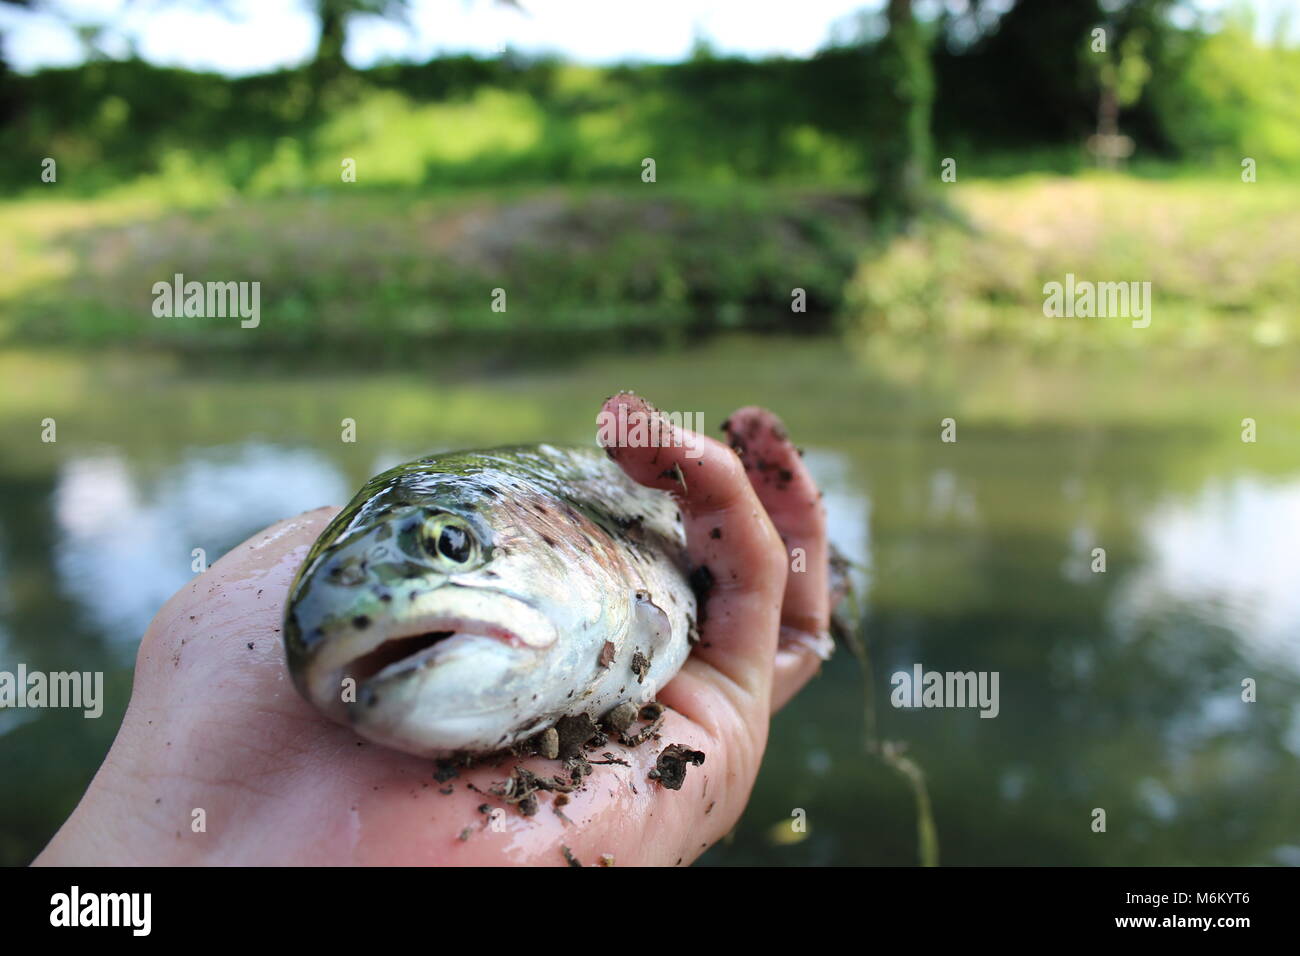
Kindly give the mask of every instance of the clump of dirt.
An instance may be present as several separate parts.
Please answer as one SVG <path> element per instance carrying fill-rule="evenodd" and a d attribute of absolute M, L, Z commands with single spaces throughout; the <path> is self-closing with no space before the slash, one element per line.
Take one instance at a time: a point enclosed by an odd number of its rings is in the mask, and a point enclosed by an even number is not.
<path fill-rule="evenodd" d="M 628 730 L 637 719 L 639 712 L 637 705 L 631 701 L 625 701 L 605 714 L 603 720 L 606 725 L 616 732 L 620 734 Z"/>
<path fill-rule="evenodd" d="M 586 779 L 597 765 L 632 766 L 629 762 L 604 749 L 612 737 L 625 746 L 635 748 L 652 739 L 657 739 L 666 717 L 666 708 L 656 700 L 640 706 L 630 701 L 613 709 L 602 719 L 606 729 L 602 729 L 590 716 L 583 714 L 561 718 L 555 725 L 514 748 L 477 758 L 462 754 L 440 761 L 438 773 L 456 775 L 457 769 L 504 758 L 538 756 L 562 761 L 563 772 L 550 776 L 541 775 L 517 763 L 505 781 L 492 785 L 488 792 L 515 808 L 524 816 L 534 816 L 539 808 L 539 793 L 548 792 L 556 794 L 553 809 L 566 824 L 571 823 L 560 808 L 568 804 L 568 794 L 583 788 Z M 680 789 L 685 767 L 675 773 L 672 764 L 673 746 L 661 753 L 651 776 L 672 789 Z M 679 759 L 702 763 L 704 754 L 678 747 Z M 490 815 L 492 808 L 489 804 L 481 804 L 478 812 Z M 602 759 L 589 759 L 589 754 L 599 753 Z M 638 719 L 645 723 L 638 729 L 633 729 Z M 466 783 L 469 789 L 481 792 L 471 783 Z"/>
<path fill-rule="evenodd" d="M 590 716 L 586 714 L 562 717 L 554 727 L 558 737 L 558 757 L 563 760 L 568 760 L 582 754 L 584 746 L 599 734 L 599 728 Z"/>
<path fill-rule="evenodd" d="M 631 664 L 631 669 L 636 676 L 639 684 L 643 683 L 645 675 L 647 674 L 650 666 L 650 659 L 644 655 L 639 651 L 635 651 Z"/>
<path fill-rule="evenodd" d="M 510 804 L 515 805 L 524 816 L 534 816 L 538 809 L 537 792 L 569 793 L 579 788 L 584 776 L 590 773 L 590 765 L 583 774 L 580 767 L 572 767 L 565 763 L 570 775 L 566 778 L 561 776 L 543 777 L 521 766 L 516 766 L 509 777 L 504 783 L 493 785 L 491 792 Z"/>
<path fill-rule="evenodd" d="M 663 787 L 673 790 L 680 790 L 684 782 L 688 766 L 702 766 L 706 755 L 702 751 L 692 750 L 681 744 L 669 744 L 658 756 L 655 768 L 648 772 L 649 779 L 658 781 Z"/>

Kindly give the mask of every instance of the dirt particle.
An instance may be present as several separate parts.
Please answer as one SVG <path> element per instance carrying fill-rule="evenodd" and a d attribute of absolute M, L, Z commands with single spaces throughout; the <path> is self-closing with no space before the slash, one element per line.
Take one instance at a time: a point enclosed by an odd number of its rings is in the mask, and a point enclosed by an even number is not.
<path fill-rule="evenodd" d="M 673 790 L 680 790 L 684 782 L 688 765 L 700 766 L 704 763 L 705 755 L 702 751 L 692 750 L 681 744 L 669 744 L 658 756 L 655 768 L 649 771 L 650 779 L 657 780 L 663 787 Z"/>
<path fill-rule="evenodd" d="M 634 734 L 629 734 L 625 732 L 621 735 L 621 742 L 626 746 L 633 748 L 637 747 L 658 733 L 664 721 L 662 711 L 657 717 Z"/>
<path fill-rule="evenodd" d="M 631 669 L 637 677 L 638 684 L 643 683 L 650 666 L 650 660 L 639 651 L 636 651 L 633 656 L 631 664 Z"/>
<path fill-rule="evenodd" d="M 557 729 L 552 727 L 538 734 L 535 740 L 537 754 L 547 759 L 556 759 L 559 755 L 560 738 Z"/>
<path fill-rule="evenodd" d="M 657 701 L 651 701 L 642 706 L 639 715 L 642 720 L 649 721 L 657 720 L 665 711 L 665 707 Z"/>
<path fill-rule="evenodd" d="M 613 642 L 607 640 L 603 646 L 598 659 L 599 666 L 603 668 L 608 668 L 614 660 L 616 648 Z"/>
<path fill-rule="evenodd" d="M 605 714 L 603 720 L 611 728 L 621 734 L 629 728 L 636 721 L 638 714 L 638 708 L 634 701 L 626 701 L 613 708 Z"/>
<path fill-rule="evenodd" d="M 598 728 L 590 716 L 584 713 L 561 718 L 556 724 L 554 728 L 558 736 L 558 758 L 568 760 L 581 755 L 584 745 L 597 734 Z"/>

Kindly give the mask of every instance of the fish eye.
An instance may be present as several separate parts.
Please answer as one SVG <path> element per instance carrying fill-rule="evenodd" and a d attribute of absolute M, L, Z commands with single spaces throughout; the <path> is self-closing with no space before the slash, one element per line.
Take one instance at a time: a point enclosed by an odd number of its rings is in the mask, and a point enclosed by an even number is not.
<path fill-rule="evenodd" d="M 458 565 L 466 565 L 472 562 L 477 552 L 477 542 L 472 532 L 464 520 L 452 515 L 440 514 L 426 519 L 422 531 L 423 546 L 430 555 L 443 561 Z"/>

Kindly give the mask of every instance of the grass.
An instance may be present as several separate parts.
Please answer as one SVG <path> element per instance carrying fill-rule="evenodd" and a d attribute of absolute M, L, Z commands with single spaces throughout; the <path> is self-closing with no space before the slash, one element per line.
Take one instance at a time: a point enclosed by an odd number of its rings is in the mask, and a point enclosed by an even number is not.
<path fill-rule="evenodd" d="M 853 198 L 786 190 L 677 190 L 646 184 L 627 190 L 545 190 L 503 195 L 478 193 L 454 197 L 364 193 L 286 196 L 184 206 L 134 199 L 11 203 L 0 212 L 4 250 L 17 265 L 0 284 L 0 337 L 8 342 L 77 344 L 137 343 L 203 350 L 317 349 L 362 344 L 403 348 L 413 342 L 462 337 L 585 335 L 677 337 L 711 329 L 828 325 L 865 235 L 865 220 Z M 241 330 L 237 321 L 207 318 L 157 319 L 152 313 L 153 285 L 178 273 L 197 281 L 260 281 L 262 320 L 257 330 Z M 806 290 L 807 312 L 791 313 L 794 288 Z"/>
<path fill-rule="evenodd" d="M 846 294 L 855 338 L 868 349 L 886 341 L 999 341 L 1071 349 L 1101 345 L 1140 348 L 1154 344 L 1206 348 L 1245 344 L 1275 348 L 1300 338 L 1300 268 L 1300 188 L 1292 182 L 1244 183 L 1230 172 L 1219 176 L 1154 180 L 1095 172 L 1077 177 L 1031 176 L 953 185 L 947 195 L 958 219 L 935 222 L 864 259 Z M 1051 318 L 1044 315 L 1045 283 L 1064 281 L 1067 274 L 1095 282 L 1151 282 L 1151 327 L 1135 329 L 1126 318 Z"/>
<path fill-rule="evenodd" d="M 910 343 L 994 342 L 1067 351 L 1104 347 L 1277 348 L 1300 338 L 1300 185 L 1267 180 L 1251 184 L 1226 171 L 1157 179 L 1098 173 L 974 180 L 938 187 L 952 213 L 882 247 L 874 242 L 856 193 L 775 186 L 544 188 L 436 194 L 331 189 L 290 195 L 164 198 L 128 191 L 96 199 L 22 200 L 0 205 L 0 255 L 14 265 L 0 276 L 0 345 L 131 345 L 199 352 L 263 353 L 290 350 L 402 357 L 419 344 L 476 342 L 568 350 L 575 344 L 682 343 L 729 329 L 816 333 L 841 325 L 857 349 L 907 365 Z M 152 287 L 177 273 L 191 280 L 261 282 L 261 325 L 246 331 L 232 318 L 154 318 Z M 1151 282 L 1152 325 L 1139 329 L 1123 318 L 1050 318 L 1043 315 L 1044 285 L 1070 275 L 1097 282 Z M 795 288 L 806 293 L 807 312 L 791 309 Z"/>

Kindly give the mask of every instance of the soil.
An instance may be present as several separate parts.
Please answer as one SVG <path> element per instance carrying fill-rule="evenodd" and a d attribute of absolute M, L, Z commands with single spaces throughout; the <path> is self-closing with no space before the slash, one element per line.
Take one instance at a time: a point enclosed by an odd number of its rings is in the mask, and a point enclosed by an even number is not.
<path fill-rule="evenodd" d="M 644 678 L 650 667 L 650 660 L 639 651 L 634 653 L 631 665 L 631 670 L 636 674 L 638 683 L 643 683 Z"/>
<path fill-rule="evenodd" d="M 563 760 L 569 760 L 582 754 L 584 746 L 598 734 L 599 728 L 588 714 L 562 717 L 556 724 L 554 729 L 558 736 L 558 757 Z"/>
<path fill-rule="evenodd" d="M 612 765 L 631 767 L 630 762 L 604 749 L 612 737 L 628 748 L 635 748 L 652 739 L 657 740 L 666 717 L 666 708 L 655 700 L 638 708 L 632 701 L 614 709 L 603 718 L 604 730 L 587 715 L 569 716 L 515 748 L 486 755 L 456 754 L 438 761 L 434 776 L 439 781 L 455 779 L 464 768 L 506 759 L 539 756 L 561 762 L 562 772 L 546 777 L 517 762 L 506 780 L 492 785 L 486 793 L 517 809 L 522 816 L 534 817 L 540 808 L 539 794 L 547 792 L 554 794 L 552 809 L 565 825 L 576 825 L 561 809 L 570 802 L 569 794 L 582 789 L 595 766 Z M 657 756 L 656 766 L 648 775 L 668 789 L 681 790 L 687 766 L 703 764 L 705 754 L 673 743 Z M 483 802 L 477 811 L 489 818 L 494 806 Z M 470 790 L 484 793 L 471 782 L 465 783 Z M 632 729 L 638 719 L 644 723 L 638 730 Z M 601 759 L 589 759 L 588 754 L 599 754 Z M 467 839 L 465 828 L 459 839 Z M 450 785 L 441 792 L 450 792 Z"/>
<path fill-rule="evenodd" d="M 659 754 L 655 768 L 648 773 L 650 779 L 657 780 L 663 787 L 673 790 L 681 790 L 689 765 L 700 766 L 704 763 L 705 755 L 702 751 L 692 750 L 681 744 L 670 744 Z"/>
<path fill-rule="evenodd" d="M 639 710 L 636 704 L 630 700 L 625 702 L 610 710 L 603 718 L 605 724 L 617 733 L 621 734 L 628 730 L 637 719 L 639 714 Z"/>

